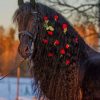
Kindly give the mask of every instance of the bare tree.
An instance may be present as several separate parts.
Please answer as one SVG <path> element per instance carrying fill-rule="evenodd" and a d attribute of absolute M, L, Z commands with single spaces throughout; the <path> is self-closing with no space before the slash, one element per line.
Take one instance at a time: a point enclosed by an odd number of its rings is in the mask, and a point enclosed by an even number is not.
<path fill-rule="evenodd" d="M 48 5 L 53 8 L 54 8 L 59 12 L 65 16 L 69 21 L 70 19 L 70 23 L 71 21 L 73 25 L 75 21 L 76 22 L 86 25 L 85 26 L 89 24 L 90 26 L 91 22 L 95 27 L 96 25 L 97 32 L 99 33 L 93 32 L 91 33 L 93 34 L 89 34 L 84 37 L 84 40 L 88 40 L 86 39 L 90 37 L 90 40 L 92 36 L 93 38 L 94 36 L 95 40 L 99 40 L 97 39 L 100 38 L 100 28 L 99 30 L 100 24 L 100 0 L 83 0 L 85 1 L 79 0 L 46 0 L 48 1 Z M 97 43 L 98 45 L 97 46 L 99 46 L 99 44 L 97 42 L 95 43 L 92 45 L 96 44 Z M 85 30 L 87 30 L 86 27 Z M 94 47 L 95 49 L 96 45 Z M 98 38 L 95 38 L 96 37 Z M 93 40 L 94 42 L 94 39 Z"/>
<path fill-rule="evenodd" d="M 92 1 L 89 0 L 84 0 L 83 2 L 78 5 L 75 6 L 75 5 L 67 2 L 70 0 L 46 0 L 53 5 L 50 6 L 54 7 L 52 6 L 59 6 L 60 9 L 62 5 L 63 9 L 57 11 L 61 11 L 59 12 L 62 13 L 66 14 L 66 17 L 69 18 L 76 15 L 79 17 L 78 20 L 78 22 L 80 18 L 80 21 L 83 17 L 84 18 L 86 23 L 91 22 L 98 25 L 100 20 L 99 21 L 100 17 L 99 14 L 100 16 L 99 10 L 100 2 L 96 0 L 90 0 Z M 79 2 L 79 0 L 75 1 L 78 2 Z M 84 3 L 83 4 L 84 1 L 86 2 Z"/>

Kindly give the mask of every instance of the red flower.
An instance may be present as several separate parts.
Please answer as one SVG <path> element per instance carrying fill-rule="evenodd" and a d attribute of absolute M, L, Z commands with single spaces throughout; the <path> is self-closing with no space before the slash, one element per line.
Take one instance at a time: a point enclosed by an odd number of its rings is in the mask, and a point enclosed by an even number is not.
<path fill-rule="evenodd" d="M 66 44 L 65 48 L 68 49 L 70 47 L 69 44 Z"/>
<path fill-rule="evenodd" d="M 55 14 L 54 18 L 57 22 L 58 19 L 58 16 L 56 15 Z"/>
<path fill-rule="evenodd" d="M 48 35 L 51 35 L 52 37 L 53 33 L 52 31 L 48 31 Z"/>
<path fill-rule="evenodd" d="M 44 21 L 48 20 L 48 17 L 46 16 L 44 16 L 43 20 L 44 18 Z"/>
<path fill-rule="evenodd" d="M 55 40 L 54 43 L 54 45 L 59 45 L 60 44 L 59 40 Z"/>
<path fill-rule="evenodd" d="M 76 43 L 78 43 L 78 37 L 76 37 L 75 40 Z"/>
<path fill-rule="evenodd" d="M 65 50 L 63 49 L 61 49 L 60 52 L 60 54 L 64 55 L 65 54 Z"/>
<path fill-rule="evenodd" d="M 44 44 L 48 44 L 48 40 L 46 39 L 44 39 L 42 40 Z"/>
<path fill-rule="evenodd" d="M 66 61 L 66 65 L 69 65 L 70 64 L 70 60 L 67 59 Z"/>
<path fill-rule="evenodd" d="M 53 57 L 55 55 L 52 53 L 48 53 L 48 57 Z"/>
<path fill-rule="evenodd" d="M 63 25 L 62 23 L 62 27 L 63 29 L 68 28 L 68 25 L 64 23 Z"/>

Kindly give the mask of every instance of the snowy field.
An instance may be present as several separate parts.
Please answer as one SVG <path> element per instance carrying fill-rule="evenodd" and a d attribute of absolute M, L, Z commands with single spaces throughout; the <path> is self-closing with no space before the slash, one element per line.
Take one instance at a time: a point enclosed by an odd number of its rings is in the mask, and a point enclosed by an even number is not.
<path fill-rule="evenodd" d="M 16 91 L 17 86 L 16 88 L 17 84 L 16 86 L 17 80 L 16 78 L 6 78 L 0 81 L 0 100 L 16 100 L 16 93 L 17 89 Z M 33 93 L 32 88 L 32 83 L 33 83 L 32 79 L 28 78 L 20 78 L 19 94 L 19 100 L 34 100 L 32 99 L 35 95 L 35 93 Z"/>

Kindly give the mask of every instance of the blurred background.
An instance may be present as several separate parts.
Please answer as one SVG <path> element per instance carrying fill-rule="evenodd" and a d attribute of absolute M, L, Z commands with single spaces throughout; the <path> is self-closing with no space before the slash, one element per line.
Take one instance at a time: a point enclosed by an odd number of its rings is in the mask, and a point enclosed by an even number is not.
<path fill-rule="evenodd" d="M 15 0 L 0 0 L 0 75 L 1 77 L 7 73 L 11 71 L 11 72 L 9 75 L 10 77 L 0 81 L 0 91 L 1 91 L 5 88 L 2 88 L 6 86 L 8 87 L 4 89 L 9 89 L 8 94 L 6 93 L 5 92 L 0 94 L 0 95 L 2 98 L 1 100 L 15 100 L 11 98 L 15 98 L 16 92 L 11 97 L 12 91 L 12 90 L 14 91 L 18 91 L 17 90 L 13 90 L 14 86 L 16 89 L 17 84 L 12 87 L 12 82 L 13 83 L 16 83 L 17 81 L 16 76 L 17 78 L 17 70 L 10 71 L 14 68 L 22 61 L 22 59 L 19 55 L 17 51 L 18 45 L 19 44 L 18 37 L 17 27 L 13 24 L 12 18 L 15 11 L 18 7 L 17 2 L 19 1 Z M 97 51 L 100 52 L 100 7 L 99 9 L 100 4 L 99 0 L 36 0 L 36 2 L 42 3 L 54 9 L 65 17 L 73 26 L 78 32 L 88 45 Z M 28 68 L 27 62 L 24 62 L 21 64 L 20 75 L 22 82 L 20 82 L 20 84 L 24 83 L 25 87 L 19 91 L 23 91 L 23 93 L 19 95 L 23 96 L 27 96 L 25 95 L 27 94 L 28 96 L 32 96 L 32 93 L 31 87 L 30 75 L 28 71 L 27 72 Z M 24 98 L 20 100 L 30 100 L 32 99 L 27 99 Z M 29 82 L 27 85 L 27 83 L 23 78 L 27 80 Z M 24 94 L 25 91 L 27 91 L 27 92 L 26 94 Z M 30 0 L 24 0 L 25 2 Z M 27 87 L 28 87 L 26 90 L 24 89 Z M 8 99 L 3 99 L 6 97 Z M 4 84 L 5 82 L 5 86 L 3 86 Z M 31 91 L 31 92 L 29 92 L 28 91 Z M 28 95 L 27 93 L 29 93 Z M 29 84 L 30 82 L 30 85 Z"/>

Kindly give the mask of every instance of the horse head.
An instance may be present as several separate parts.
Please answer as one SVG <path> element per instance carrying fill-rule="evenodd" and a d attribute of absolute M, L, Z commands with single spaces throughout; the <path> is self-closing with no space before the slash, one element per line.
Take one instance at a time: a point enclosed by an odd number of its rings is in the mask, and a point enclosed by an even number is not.
<path fill-rule="evenodd" d="M 38 22 L 39 24 L 38 19 L 38 11 L 35 5 L 35 1 L 34 0 L 30 0 L 30 3 L 26 3 L 26 4 L 22 1 L 24 0 L 18 0 L 19 9 L 17 10 L 14 17 L 14 21 L 17 22 L 18 26 L 19 36 L 20 43 L 18 49 L 19 52 L 22 57 L 26 59 L 26 58 L 30 57 L 30 54 L 31 56 L 34 48 L 34 42 L 36 38 L 36 36 L 38 32 Z"/>

